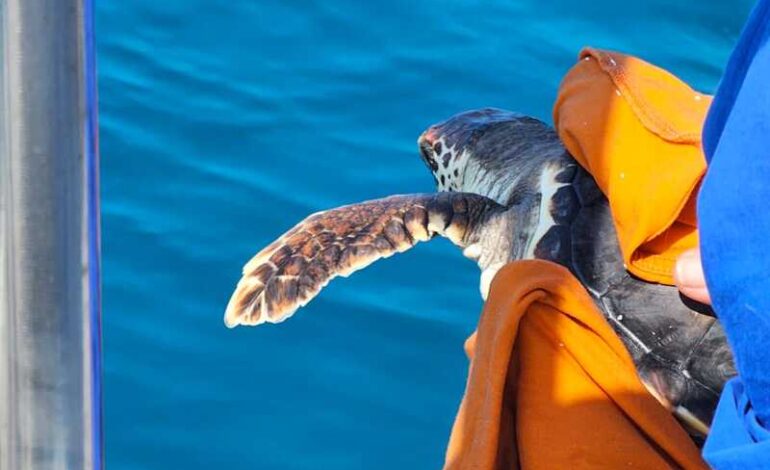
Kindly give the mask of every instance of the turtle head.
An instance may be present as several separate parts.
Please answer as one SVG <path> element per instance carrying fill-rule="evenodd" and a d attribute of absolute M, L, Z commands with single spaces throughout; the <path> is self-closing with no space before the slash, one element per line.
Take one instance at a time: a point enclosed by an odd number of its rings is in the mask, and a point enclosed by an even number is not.
<path fill-rule="evenodd" d="M 459 191 L 480 194 L 491 198 L 502 204 L 508 204 L 518 181 L 534 175 L 550 157 L 562 156 L 565 151 L 553 129 L 537 119 L 512 112 L 491 108 L 485 108 L 461 113 L 428 128 L 419 138 L 418 145 L 423 160 L 432 172 L 439 191 Z"/>

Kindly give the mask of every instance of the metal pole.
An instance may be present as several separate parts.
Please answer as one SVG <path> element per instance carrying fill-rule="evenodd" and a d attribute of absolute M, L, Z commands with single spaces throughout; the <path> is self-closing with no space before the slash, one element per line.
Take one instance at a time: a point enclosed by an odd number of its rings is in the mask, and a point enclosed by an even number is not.
<path fill-rule="evenodd" d="M 96 137 L 96 97 L 90 0 L 0 0 L 0 27 L 1 53 L 0 96 L 0 470 L 55 469 L 102 469 L 100 363 L 98 160 Z"/>

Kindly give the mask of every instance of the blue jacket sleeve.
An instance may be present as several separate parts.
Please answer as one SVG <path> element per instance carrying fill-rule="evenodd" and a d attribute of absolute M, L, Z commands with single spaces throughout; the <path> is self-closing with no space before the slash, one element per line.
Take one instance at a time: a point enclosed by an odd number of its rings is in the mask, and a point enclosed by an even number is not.
<path fill-rule="evenodd" d="M 698 209 L 703 265 L 714 308 L 721 321 L 735 356 L 738 377 L 725 386 L 704 451 L 705 459 L 716 468 L 770 468 L 770 41 L 770 0 L 759 0 L 731 57 L 704 127 L 703 143 L 709 166 L 699 197 Z"/>

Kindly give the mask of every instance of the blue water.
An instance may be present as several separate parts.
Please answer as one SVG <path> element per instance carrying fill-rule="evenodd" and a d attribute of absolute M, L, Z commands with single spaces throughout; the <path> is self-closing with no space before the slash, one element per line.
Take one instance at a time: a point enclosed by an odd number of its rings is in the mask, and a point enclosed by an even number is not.
<path fill-rule="evenodd" d="M 704 92 L 712 92 L 751 2 L 660 0 L 634 2 L 584 1 L 346 0 L 310 1 L 97 0 L 103 201 L 105 398 L 106 456 L 109 469 L 240 468 L 288 469 L 433 468 L 440 466 L 449 432 L 464 386 L 468 364 L 461 346 L 475 325 L 481 306 L 476 268 L 445 241 L 434 241 L 331 284 L 318 299 L 283 325 L 226 330 L 221 315 L 242 266 L 254 252 L 312 211 L 390 194 L 432 190 L 432 181 L 416 152 L 415 139 L 426 126 L 462 110 L 484 106 L 505 107 L 548 120 L 558 83 L 584 44 L 632 52 L 673 71 Z"/>

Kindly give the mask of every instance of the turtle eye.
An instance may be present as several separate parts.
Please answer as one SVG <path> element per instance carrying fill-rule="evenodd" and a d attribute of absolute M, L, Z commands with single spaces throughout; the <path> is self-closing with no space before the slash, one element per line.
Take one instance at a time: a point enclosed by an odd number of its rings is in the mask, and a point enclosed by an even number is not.
<path fill-rule="evenodd" d="M 420 153 L 423 160 L 430 169 L 434 174 L 438 169 L 438 164 L 436 160 L 434 151 L 432 147 L 428 142 L 423 140 L 419 145 Z"/>

